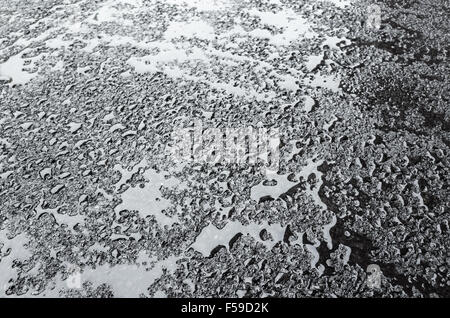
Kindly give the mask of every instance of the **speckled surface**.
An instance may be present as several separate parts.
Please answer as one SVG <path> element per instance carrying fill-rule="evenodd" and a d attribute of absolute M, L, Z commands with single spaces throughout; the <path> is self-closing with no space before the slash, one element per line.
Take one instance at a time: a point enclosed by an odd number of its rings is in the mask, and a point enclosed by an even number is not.
<path fill-rule="evenodd" d="M 449 270 L 449 29 L 450 7 L 448 1 L 257 0 L 193 0 L 29 1 L 0 1 L 0 46 L 0 297 L 449 297 Z M 175 132 L 182 136 L 200 121 L 206 140 L 217 128 L 239 136 L 240 128 L 277 129 L 277 163 L 275 172 L 265 174 L 261 162 L 212 160 L 179 160 L 170 150 Z"/>

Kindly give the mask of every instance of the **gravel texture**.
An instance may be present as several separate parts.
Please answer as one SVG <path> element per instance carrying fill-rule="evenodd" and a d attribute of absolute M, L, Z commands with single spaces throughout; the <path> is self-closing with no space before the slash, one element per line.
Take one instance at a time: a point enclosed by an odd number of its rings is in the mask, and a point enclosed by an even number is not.
<path fill-rule="evenodd" d="M 449 217 L 450 75 L 450 3 L 446 0 L 399 1 L 303 0 L 166 0 L 100 1 L 56 0 L 36 1 L 0 0 L 0 49 L 0 297 L 450 297 Z M 192 126 L 199 120 L 204 128 L 260 127 L 280 129 L 279 162 L 277 174 L 265 174 L 260 163 L 179 161 L 168 150 L 173 143 L 173 133 Z M 369 8 L 380 8 L 380 28 L 376 27 L 377 14 Z M 380 280 L 375 286 L 370 283 L 375 274 Z"/>

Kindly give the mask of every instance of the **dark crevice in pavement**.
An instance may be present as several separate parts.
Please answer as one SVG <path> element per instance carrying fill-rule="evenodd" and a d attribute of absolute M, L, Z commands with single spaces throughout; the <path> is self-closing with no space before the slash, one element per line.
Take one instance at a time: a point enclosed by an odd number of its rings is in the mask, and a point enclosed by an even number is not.
<path fill-rule="evenodd" d="M 342 218 L 337 217 L 336 224 L 330 230 L 330 234 L 333 244 L 333 249 L 330 250 L 323 241 L 317 249 L 319 253 L 319 263 L 325 266 L 324 274 L 329 275 L 335 274 L 333 268 L 326 264 L 326 260 L 329 259 L 330 254 L 335 251 L 340 244 L 350 247 L 351 251 L 349 263 L 360 266 L 364 270 L 371 264 L 375 264 L 379 265 L 384 276 L 390 280 L 395 285 L 400 285 L 410 297 L 414 296 L 413 289 L 415 288 L 425 296 L 430 297 L 434 294 L 447 298 L 450 294 L 450 289 L 447 287 L 433 286 L 422 277 L 410 278 L 398 272 L 396 264 L 385 263 L 374 260 L 369 254 L 376 249 L 372 240 L 361 234 L 349 229 L 347 225 L 354 223 L 354 218 L 352 215 Z M 328 186 L 332 186 L 332 183 L 326 180 L 327 173 L 332 167 L 326 162 L 317 168 L 322 173 L 322 185 L 319 191 L 319 195 L 321 199 L 326 205 L 329 210 L 338 213 L 337 205 L 332 202 L 332 200 L 324 195 L 324 188 Z"/>

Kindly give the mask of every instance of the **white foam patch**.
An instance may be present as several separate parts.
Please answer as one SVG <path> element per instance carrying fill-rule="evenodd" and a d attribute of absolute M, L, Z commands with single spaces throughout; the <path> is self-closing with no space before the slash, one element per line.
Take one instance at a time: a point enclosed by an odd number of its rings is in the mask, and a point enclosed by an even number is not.
<path fill-rule="evenodd" d="M 218 246 L 222 245 L 228 248 L 230 240 L 237 234 L 241 233 L 244 235 L 249 235 L 261 242 L 270 250 L 275 244 L 283 239 L 285 231 L 285 228 L 278 224 L 274 224 L 270 225 L 266 222 L 259 224 L 252 223 L 246 226 L 237 221 L 227 222 L 224 228 L 220 229 L 211 224 L 204 228 L 191 246 L 194 250 L 198 251 L 206 257 L 210 255 L 211 251 Z M 259 234 L 265 228 L 271 235 L 273 239 L 272 240 L 262 241 Z"/>

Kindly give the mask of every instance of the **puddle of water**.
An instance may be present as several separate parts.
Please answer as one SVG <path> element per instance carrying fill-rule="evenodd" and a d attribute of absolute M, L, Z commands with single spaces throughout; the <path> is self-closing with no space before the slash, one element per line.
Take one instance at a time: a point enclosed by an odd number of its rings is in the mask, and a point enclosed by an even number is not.
<path fill-rule="evenodd" d="M 304 80 L 304 84 L 314 87 L 318 87 L 328 89 L 332 91 L 333 92 L 339 92 L 340 90 L 339 86 L 340 84 L 340 78 L 336 76 L 332 75 L 322 75 L 318 73 L 314 75 L 312 79 L 306 79 Z"/>
<path fill-rule="evenodd" d="M 71 229 L 78 224 L 84 224 L 84 216 L 80 214 L 75 215 L 71 216 L 66 214 L 62 214 L 58 213 L 59 209 L 59 207 L 54 208 L 52 209 L 48 209 L 42 208 L 43 201 L 42 198 L 39 204 L 35 209 L 36 215 L 37 218 L 41 216 L 42 214 L 47 213 L 53 216 L 58 224 L 65 224 Z"/>
<path fill-rule="evenodd" d="M 251 188 L 251 199 L 257 202 L 262 198 L 266 196 L 270 196 L 274 199 L 276 199 L 282 194 L 286 192 L 291 188 L 299 182 L 292 182 L 287 179 L 289 174 L 279 175 L 275 174 L 270 176 L 269 180 L 274 180 L 277 182 L 276 185 L 271 186 L 263 184 L 264 180 L 257 185 Z"/>
<path fill-rule="evenodd" d="M 308 71 L 311 71 L 318 66 L 321 62 L 323 58 L 323 53 L 316 55 L 310 55 L 307 59 L 306 64 L 305 64 Z"/>
<path fill-rule="evenodd" d="M 12 249 L 8 256 L 1 257 L 0 266 L 0 298 L 5 296 L 5 292 L 9 286 L 9 281 L 16 278 L 17 276 L 16 270 L 13 267 L 14 260 L 24 260 L 29 259 L 32 255 L 26 247 L 28 240 L 25 234 L 21 234 L 16 236 L 10 240 L 6 237 L 6 230 L 2 230 L 4 231 L 0 231 L 0 244 L 5 244 L 1 249 L 1 253 L 4 254 L 8 249 Z"/>
<path fill-rule="evenodd" d="M 172 202 L 162 197 L 161 187 L 174 188 L 174 187 L 183 188 L 185 185 L 177 179 L 172 177 L 166 179 L 168 172 L 157 172 L 153 169 L 149 169 L 144 172 L 143 176 L 150 181 L 142 188 L 138 186 L 129 188 L 124 192 L 120 196 L 122 203 L 115 207 L 116 214 L 123 210 L 134 210 L 138 211 L 142 218 L 151 215 L 155 216 L 158 223 L 162 226 L 170 226 L 179 220 L 177 217 L 170 217 L 165 215 L 162 211 L 170 207 Z M 131 178 L 133 174 L 137 172 L 139 168 L 146 166 L 146 162 L 142 161 L 130 171 L 120 168 L 122 173 L 122 178 L 116 186 L 121 185 Z"/>
<path fill-rule="evenodd" d="M 215 39 L 214 28 L 207 23 L 203 21 L 193 21 L 191 22 L 172 22 L 168 27 L 164 35 L 164 39 L 170 40 L 181 37 L 191 38 L 195 38 L 209 40 Z"/>
<path fill-rule="evenodd" d="M 0 65 L 0 76 L 4 78 L 12 79 L 10 85 L 17 84 L 22 84 L 22 85 L 27 83 L 35 77 L 37 76 L 37 73 L 30 73 L 23 70 L 24 66 L 24 60 L 21 56 L 24 52 L 19 53 L 19 54 L 12 56 L 6 61 Z"/>
<path fill-rule="evenodd" d="M 147 294 L 147 288 L 157 279 L 163 274 L 164 268 L 170 273 L 174 271 L 177 267 L 176 261 L 181 258 L 173 256 L 160 261 L 149 258 L 144 252 L 140 252 L 138 259 L 136 264 L 123 264 L 111 266 L 107 264 L 99 266 L 95 268 L 84 268 L 80 274 L 80 283 L 91 282 L 95 288 L 102 284 L 106 284 L 110 286 L 115 298 L 136 298 L 143 294 Z M 59 291 L 69 290 L 67 282 L 58 277 L 53 284 L 52 288 L 48 288 L 40 297 L 59 297 Z"/>
<path fill-rule="evenodd" d="M 292 42 L 297 40 L 300 38 L 312 38 L 317 34 L 312 30 L 310 25 L 305 18 L 301 17 L 291 10 L 284 10 L 276 13 L 270 12 L 264 12 L 253 9 L 248 12 L 253 15 L 258 16 L 263 24 L 283 29 L 282 33 L 275 34 L 270 37 L 270 43 L 274 45 L 288 45 Z"/>
<path fill-rule="evenodd" d="M 237 234 L 241 233 L 245 235 L 249 235 L 261 242 L 270 250 L 275 244 L 283 239 L 285 231 L 285 228 L 278 224 L 274 224 L 270 225 L 266 222 L 261 224 L 255 224 L 253 223 L 246 226 L 237 221 L 231 221 L 233 222 L 228 222 L 224 228 L 220 229 L 211 224 L 204 228 L 191 246 L 195 250 L 200 252 L 206 257 L 210 255 L 211 251 L 215 248 L 220 245 L 224 246 L 228 249 L 230 240 Z M 264 228 L 272 235 L 273 239 L 271 240 L 264 241 L 260 239 L 260 233 Z"/>
<path fill-rule="evenodd" d="M 270 185 L 264 185 L 262 181 L 255 186 L 251 188 L 251 199 L 259 202 L 260 199 L 266 196 L 270 196 L 275 199 L 287 191 L 294 186 L 300 182 L 295 182 L 289 181 L 287 178 L 289 174 L 284 175 L 271 175 L 270 178 L 276 180 L 277 184 L 272 186 Z M 306 188 L 305 192 L 312 197 L 315 203 L 323 209 L 326 210 L 326 206 L 321 200 L 318 194 L 322 181 L 321 179 L 322 173 L 316 169 L 323 163 L 323 160 L 320 160 L 314 163 L 314 159 L 308 159 L 307 164 L 301 171 L 296 173 L 296 177 L 302 177 L 306 179 L 313 173 L 314 173 L 318 181 L 312 190 L 308 184 Z"/>
<path fill-rule="evenodd" d="M 198 11 L 215 11 L 224 10 L 232 5 L 232 1 L 228 0 L 167 0 L 163 2 L 165 2 L 168 4 L 176 5 L 181 6 L 186 6 L 190 8 L 194 8 Z"/>
<path fill-rule="evenodd" d="M 329 2 L 336 6 L 340 8 L 344 8 L 352 4 L 353 1 L 351 0 L 318 0 L 324 2 Z"/>

